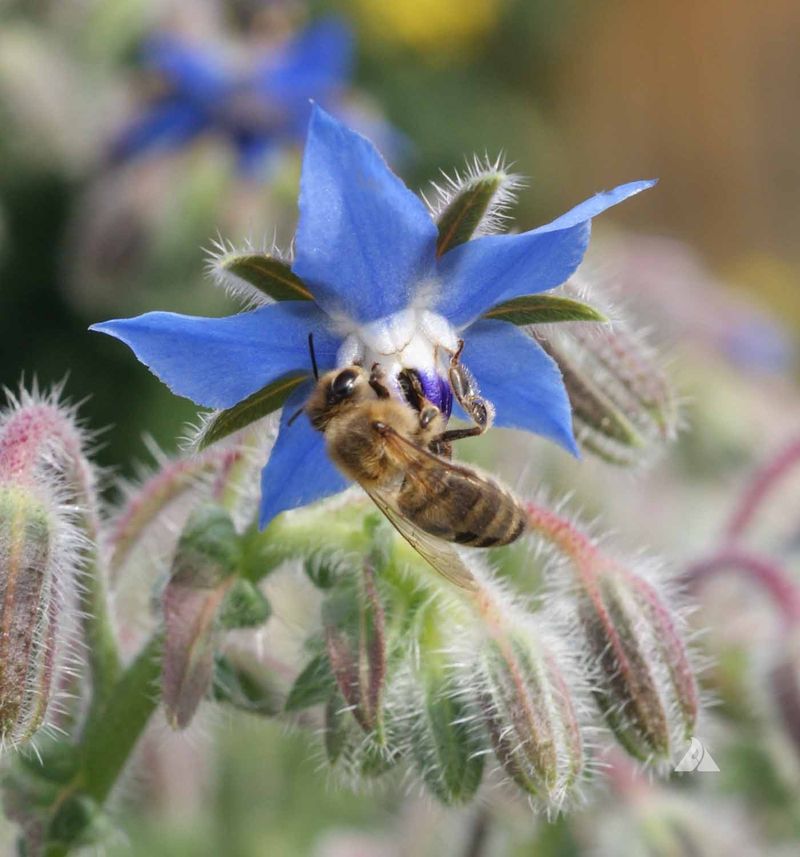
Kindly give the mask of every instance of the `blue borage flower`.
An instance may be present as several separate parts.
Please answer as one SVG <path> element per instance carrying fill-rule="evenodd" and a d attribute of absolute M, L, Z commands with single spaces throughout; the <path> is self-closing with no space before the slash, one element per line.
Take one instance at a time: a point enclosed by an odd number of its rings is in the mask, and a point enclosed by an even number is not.
<path fill-rule="evenodd" d="M 343 21 L 331 18 L 309 26 L 280 47 L 259 57 L 246 70 L 235 69 L 213 45 L 196 45 L 168 33 L 157 34 L 145 43 L 142 57 L 143 67 L 161 79 L 163 89 L 111 142 L 111 159 L 122 162 L 156 151 L 168 151 L 180 149 L 204 134 L 217 134 L 229 140 L 237 154 L 239 170 L 247 174 L 260 169 L 271 152 L 277 147 L 302 140 L 306 130 L 310 109 L 310 98 L 332 107 L 336 106 L 349 77 L 352 57 L 352 35 Z"/>
<path fill-rule="evenodd" d="M 293 263 L 284 278 L 292 281 L 295 297 L 225 318 L 199 318 L 161 312 L 98 324 L 92 328 L 119 338 L 176 393 L 208 408 L 229 409 L 281 378 L 297 379 L 285 403 L 277 438 L 262 475 L 261 527 L 281 512 L 340 492 L 348 483 L 326 456 L 323 437 L 304 418 L 288 426 L 289 418 L 306 400 L 312 385 L 307 339 L 312 332 L 320 371 L 361 361 L 366 367 L 379 362 L 399 396 L 398 374 L 405 368 L 417 371 L 427 396 L 449 415 L 452 399 L 447 377 L 447 360 L 461 338 L 465 341 L 462 360 L 496 410 L 495 425 L 542 434 L 576 454 L 569 401 L 557 365 L 529 335 L 508 322 L 484 317 L 501 303 L 557 287 L 571 276 L 583 258 L 589 239 L 591 217 L 653 184 L 650 180 L 630 183 L 592 197 L 545 226 L 520 234 L 481 235 L 443 252 L 438 227 L 424 203 L 391 172 L 372 144 L 315 106 L 311 118 L 303 163 Z"/>

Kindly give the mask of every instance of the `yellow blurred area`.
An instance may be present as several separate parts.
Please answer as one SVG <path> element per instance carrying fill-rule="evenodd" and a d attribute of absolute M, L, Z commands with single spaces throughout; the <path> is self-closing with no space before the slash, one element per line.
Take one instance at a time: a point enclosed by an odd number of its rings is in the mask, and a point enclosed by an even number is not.
<path fill-rule="evenodd" d="M 350 0 L 356 15 L 368 34 L 383 41 L 414 49 L 435 61 L 466 52 L 482 35 L 491 30 L 500 14 L 505 0 L 405 0 Z"/>

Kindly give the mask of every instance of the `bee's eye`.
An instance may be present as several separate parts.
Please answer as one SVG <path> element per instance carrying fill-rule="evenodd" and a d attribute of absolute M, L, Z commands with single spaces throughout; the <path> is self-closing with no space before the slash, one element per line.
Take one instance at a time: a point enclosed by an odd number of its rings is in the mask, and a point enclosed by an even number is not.
<path fill-rule="evenodd" d="M 352 369 L 348 369 L 339 373 L 334 379 L 331 385 L 331 397 L 338 401 L 343 400 L 351 396 L 354 390 L 358 377 L 358 373 Z"/>

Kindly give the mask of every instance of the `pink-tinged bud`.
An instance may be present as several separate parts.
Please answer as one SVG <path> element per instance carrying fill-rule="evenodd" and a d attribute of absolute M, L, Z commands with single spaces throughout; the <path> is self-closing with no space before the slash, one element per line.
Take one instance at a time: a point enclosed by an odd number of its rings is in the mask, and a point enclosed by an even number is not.
<path fill-rule="evenodd" d="M 70 411 L 56 405 L 57 394 L 45 396 L 23 393 L 0 418 L 0 743 L 13 746 L 27 742 L 53 718 L 55 700 L 73 656 L 70 643 L 77 627 L 77 584 L 75 579 L 83 540 L 78 527 L 74 501 L 84 496 L 83 487 L 92 481 L 81 453 L 82 438 Z"/>
<path fill-rule="evenodd" d="M 69 564 L 63 565 L 66 552 L 60 543 L 62 526 L 54 513 L 26 486 L 0 485 L 0 746 L 26 744 L 45 723 L 57 684 L 57 674 L 64 665 L 62 627 L 68 604 L 62 589 Z"/>
<path fill-rule="evenodd" d="M 571 691 L 558 659 L 545 640 L 531 630 L 518 629 L 507 636 L 487 641 L 482 658 L 480 703 L 494 753 L 506 773 L 518 786 L 542 801 L 549 808 L 559 809 L 579 785 L 584 768 L 584 750 L 580 726 Z"/>
<path fill-rule="evenodd" d="M 665 587 L 648 575 L 625 566 L 604 553 L 569 521 L 533 503 L 526 503 L 531 530 L 568 559 L 573 578 L 567 585 L 568 596 L 576 602 L 579 634 L 583 637 L 594 672 L 594 696 L 614 736 L 630 754 L 643 761 L 669 762 L 693 735 L 699 708 L 697 685 L 681 629 L 681 620 Z"/>
<path fill-rule="evenodd" d="M 172 574 L 163 596 L 165 631 L 163 671 L 163 700 L 168 720 L 174 728 L 183 729 L 189 724 L 200 702 L 211 688 L 215 653 L 220 644 L 226 598 L 237 580 L 236 571 L 239 557 L 237 533 L 228 514 L 220 507 L 209 505 L 198 508 L 189 519 L 176 549 Z"/>

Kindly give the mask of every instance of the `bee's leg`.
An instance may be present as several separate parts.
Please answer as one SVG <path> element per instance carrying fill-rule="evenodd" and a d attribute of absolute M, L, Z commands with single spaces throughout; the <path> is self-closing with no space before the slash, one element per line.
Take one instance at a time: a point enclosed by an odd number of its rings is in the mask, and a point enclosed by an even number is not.
<path fill-rule="evenodd" d="M 398 379 L 402 390 L 405 397 L 410 406 L 416 411 L 421 412 L 427 401 L 422 386 L 419 376 L 414 370 L 404 369 L 399 375 Z"/>
<path fill-rule="evenodd" d="M 453 441 L 476 436 L 483 434 L 492 424 L 494 413 L 493 405 L 480 395 L 475 379 L 466 367 L 460 363 L 460 356 L 464 347 L 464 340 L 459 340 L 457 350 L 451 355 L 449 371 L 449 380 L 455 397 L 464 411 L 473 421 L 475 425 L 467 429 L 456 429 L 443 432 L 433 440 L 431 446 L 437 445 L 441 446 L 449 444 Z"/>
<path fill-rule="evenodd" d="M 390 393 L 384 382 L 384 374 L 381 365 L 377 362 L 372 365 L 369 381 L 369 385 L 375 392 L 379 399 L 386 399 L 390 398 Z"/>

